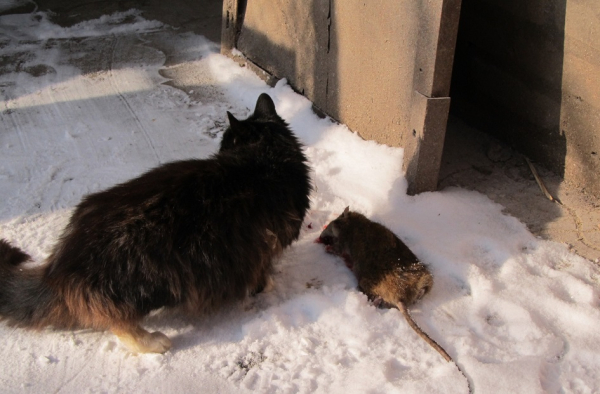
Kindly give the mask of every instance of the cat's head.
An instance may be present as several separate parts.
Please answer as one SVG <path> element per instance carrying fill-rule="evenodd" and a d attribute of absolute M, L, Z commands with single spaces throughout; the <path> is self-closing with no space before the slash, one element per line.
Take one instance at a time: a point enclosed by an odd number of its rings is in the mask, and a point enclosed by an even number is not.
<path fill-rule="evenodd" d="M 274 103 L 268 94 L 263 93 L 258 97 L 255 108 L 254 113 L 245 120 L 240 120 L 236 118 L 229 112 L 227 112 L 230 125 L 223 135 L 220 151 L 233 150 L 242 147 L 257 143 L 267 138 L 274 136 L 288 138 L 294 138 L 285 121 L 277 114 Z"/>

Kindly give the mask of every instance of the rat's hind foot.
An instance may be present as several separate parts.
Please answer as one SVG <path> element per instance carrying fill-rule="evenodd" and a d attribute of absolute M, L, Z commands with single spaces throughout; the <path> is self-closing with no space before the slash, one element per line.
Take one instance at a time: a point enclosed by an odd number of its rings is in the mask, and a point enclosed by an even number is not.
<path fill-rule="evenodd" d="M 170 349 L 172 345 L 171 340 L 164 334 L 158 331 L 151 333 L 145 330 L 138 325 L 122 328 L 113 328 L 112 331 L 119 339 L 131 352 L 138 353 L 164 353 Z"/>

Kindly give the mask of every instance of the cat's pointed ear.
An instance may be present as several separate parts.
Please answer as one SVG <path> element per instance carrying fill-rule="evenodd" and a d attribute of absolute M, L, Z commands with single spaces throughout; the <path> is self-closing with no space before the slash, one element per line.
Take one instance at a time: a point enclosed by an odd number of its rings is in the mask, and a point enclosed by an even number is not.
<path fill-rule="evenodd" d="M 342 217 L 347 217 L 349 214 L 349 206 L 347 206 L 344 211 L 342 215 Z"/>
<path fill-rule="evenodd" d="M 260 118 L 269 119 L 274 117 L 278 117 L 273 100 L 271 98 L 268 94 L 262 93 L 258 98 L 256 104 L 254 115 L 255 117 Z"/>
<path fill-rule="evenodd" d="M 241 129 L 241 122 L 236 118 L 228 111 L 227 110 L 227 114 L 230 126 L 232 130 L 237 130 Z"/>

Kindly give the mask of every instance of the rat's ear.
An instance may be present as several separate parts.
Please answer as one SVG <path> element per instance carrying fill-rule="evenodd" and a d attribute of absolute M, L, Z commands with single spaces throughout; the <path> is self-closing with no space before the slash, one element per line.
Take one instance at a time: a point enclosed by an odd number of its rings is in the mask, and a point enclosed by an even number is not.
<path fill-rule="evenodd" d="M 344 211 L 342 215 L 342 217 L 347 217 L 349 214 L 349 206 L 347 206 Z"/>

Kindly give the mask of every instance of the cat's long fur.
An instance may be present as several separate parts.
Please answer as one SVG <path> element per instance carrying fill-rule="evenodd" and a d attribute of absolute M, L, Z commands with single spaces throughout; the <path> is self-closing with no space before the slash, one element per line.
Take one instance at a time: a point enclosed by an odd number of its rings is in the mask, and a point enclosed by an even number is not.
<path fill-rule="evenodd" d="M 134 351 L 164 352 L 170 347 L 170 340 L 161 333 L 149 333 L 138 325 L 150 311 L 163 307 L 182 307 L 191 313 L 217 307 L 227 301 L 244 298 L 248 294 L 262 289 L 268 282 L 273 257 L 296 239 L 309 204 L 310 182 L 307 161 L 300 144 L 287 125 L 276 113 L 274 103 L 267 94 L 258 97 L 255 112 L 247 120 L 238 120 L 228 112 L 230 126 L 224 134 L 219 152 L 206 160 L 191 160 L 168 163 L 127 182 L 88 196 L 76 207 L 68 224 L 44 265 L 38 268 L 23 268 L 29 255 L 0 239 L 0 317 L 14 325 L 31 328 L 45 327 L 111 329 Z"/>

